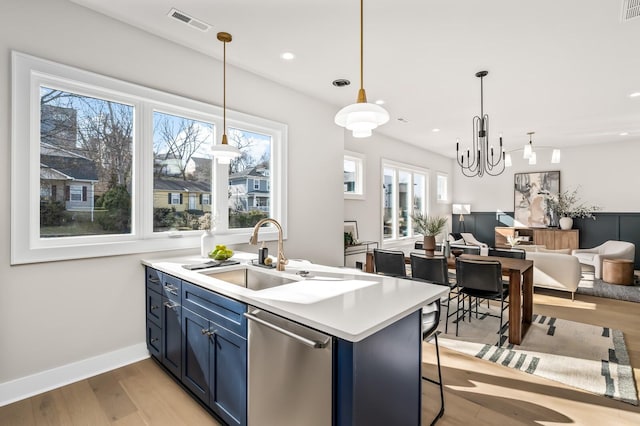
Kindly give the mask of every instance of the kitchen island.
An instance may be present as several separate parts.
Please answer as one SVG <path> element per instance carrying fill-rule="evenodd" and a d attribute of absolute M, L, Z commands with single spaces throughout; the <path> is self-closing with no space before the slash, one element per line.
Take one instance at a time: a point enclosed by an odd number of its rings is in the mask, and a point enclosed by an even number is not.
<path fill-rule="evenodd" d="M 151 354 L 207 407 L 228 424 L 269 424 L 271 418 L 273 424 L 296 424 L 357 425 L 394 424 L 419 425 L 421 413 L 421 307 L 445 295 L 449 288 L 292 260 L 283 273 L 249 264 L 254 255 L 238 253 L 234 256 L 241 264 L 190 271 L 182 266 L 204 262 L 199 256 L 143 261 L 146 268 L 147 308 L 147 343 Z M 301 344 L 267 344 L 276 341 L 278 327 L 260 328 L 266 317 L 291 324 L 298 332 L 292 334 L 312 349 L 300 349 Z M 251 285 L 233 278 L 241 274 L 254 280 L 276 283 L 268 288 L 252 289 Z M 277 395 L 288 393 L 298 398 L 288 403 Z M 321 359 L 329 360 L 322 365 L 305 363 Z M 318 349 L 323 349 L 329 355 L 319 355 Z"/>

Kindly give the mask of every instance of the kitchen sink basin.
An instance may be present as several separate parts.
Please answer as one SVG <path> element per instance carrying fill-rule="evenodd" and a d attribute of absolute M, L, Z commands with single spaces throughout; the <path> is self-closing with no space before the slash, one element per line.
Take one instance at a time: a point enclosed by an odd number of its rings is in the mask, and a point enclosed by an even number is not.
<path fill-rule="evenodd" d="M 246 268 L 245 268 L 228 271 L 203 271 L 201 274 L 243 287 L 253 290 L 262 290 L 291 283 L 298 281 L 281 275 L 267 273 L 262 271 Z"/>

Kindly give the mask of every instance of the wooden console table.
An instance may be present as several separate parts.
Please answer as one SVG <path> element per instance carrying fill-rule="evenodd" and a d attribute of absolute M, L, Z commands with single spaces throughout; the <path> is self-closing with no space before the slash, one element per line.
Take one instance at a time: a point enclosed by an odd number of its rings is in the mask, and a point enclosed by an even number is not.
<path fill-rule="evenodd" d="M 507 237 L 514 237 L 518 236 L 523 237 L 528 237 L 528 241 L 521 241 L 519 245 L 541 245 L 551 250 L 568 249 L 579 249 L 579 230 L 575 229 L 567 230 L 563 230 L 556 228 L 538 228 L 516 227 L 495 227 L 495 247 L 500 248 L 510 247 L 507 242 Z"/>

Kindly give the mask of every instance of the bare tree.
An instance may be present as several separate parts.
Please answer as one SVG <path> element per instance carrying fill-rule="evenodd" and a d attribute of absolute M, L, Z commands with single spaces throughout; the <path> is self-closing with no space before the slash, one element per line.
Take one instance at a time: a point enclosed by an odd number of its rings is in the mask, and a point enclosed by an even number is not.
<path fill-rule="evenodd" d="M 230 129 L 227 134 L 227 136 L 231 143 L 239 149 L 241 153 L 240 157 L 232 160 L 229 167 L 230 173 L 238 173 L 243 171 L 256 165 L 256 159 L 251 154 L 250 148 L 256 143 L 251 139 L 245 137 L 243 132 L 239 130 Z"/>
<path fill-rule="evenodd" d="M 156 130 L 160 137 L 154 143 L 154 157 L 161 163 L 160 167 L 156 167 L 156 175 L 160 175 L 165 172 L 164 168 L 168 160 L 175 160 L 174 164 L 179 170 L 180 174 L 184 180 L 187 180 L 187 168 L 190 161 L 203 145 L 209 142 L 210 138 L 210 133 L 205 130 L 202 125 L 195 121 L 184 118 L 165 116 L 157 123 Z"/>
<path fill-rule="evenodd" d="M 104 187 L 112 187 L 116 185 L 131 186 L 133 119 L 133 107 L 115 102 L 52 89 L 42 88 L 41 93 L 41 138 L 43 142 L 48 142 L 80 154 L 94 161 L 100 180 Z"/>

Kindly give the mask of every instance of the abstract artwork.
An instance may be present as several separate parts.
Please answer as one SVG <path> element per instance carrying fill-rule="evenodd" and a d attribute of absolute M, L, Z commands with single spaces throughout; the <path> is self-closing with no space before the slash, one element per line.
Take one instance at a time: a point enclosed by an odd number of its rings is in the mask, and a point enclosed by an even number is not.
<path fill-rule="evenodd" d="M 560 171 L 546 171 L 548 172 L 516 173 L 514 176 L 514 226 L 533 227 L 557 226 L 557 218 L 552 217 L 546 206 L 546 196 L 553 195 L 558 195 L 560 188 Z"/>

